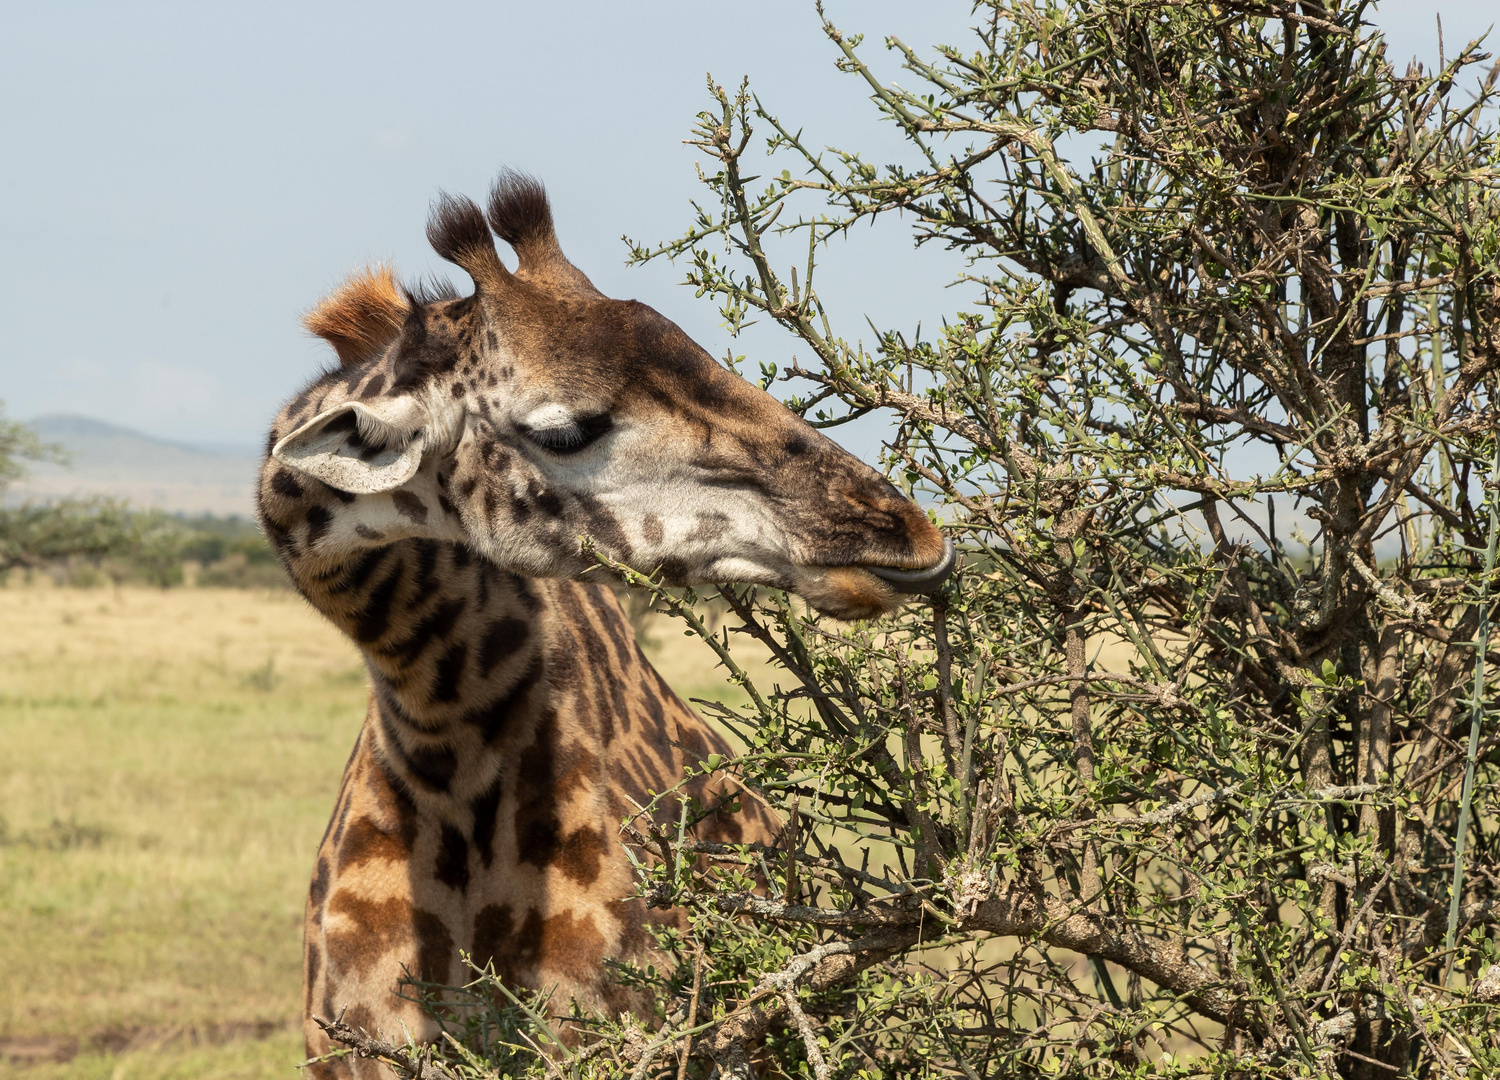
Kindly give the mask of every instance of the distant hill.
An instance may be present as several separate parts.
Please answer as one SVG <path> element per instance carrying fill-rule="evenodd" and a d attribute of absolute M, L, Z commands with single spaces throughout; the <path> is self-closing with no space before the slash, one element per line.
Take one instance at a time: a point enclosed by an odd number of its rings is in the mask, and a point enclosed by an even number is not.
<path fill-rule="evenodd" d="M 138 506 L 158 508 L 173 513 L 253 516 L 253 488 L 258 468 L 258 456 L 252 447 L 197 447 L 164 440 L 99 420 L 71 415 L 48 415 L 27 422 L 45 442 L 61 444 L 72 458 L 69 466 L 28 462 L 29 476 L 13 485 L 6 494 L 6 502 L 86 495 L 102 495 L 126 499 Z"/>

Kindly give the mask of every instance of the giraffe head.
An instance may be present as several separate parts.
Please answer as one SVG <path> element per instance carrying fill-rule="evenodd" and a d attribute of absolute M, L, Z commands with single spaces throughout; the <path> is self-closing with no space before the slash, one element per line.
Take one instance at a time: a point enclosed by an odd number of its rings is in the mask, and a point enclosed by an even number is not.
<path fill-rule="evenodd" d="M 527 576 L 582 576 L 593 564 L 578 548 L 584 534 L 616 560 L 676 584 L 727 581 L 786 587 L 823 611 L 842 618 L 868 618 L 893 609 L 899 592 L 926 591 L 952 568 L 952 549 L 913 501 L 767 394 L 717 363 L 674 324 L 643 303 L 607 299 L 561 254 L 544 190 L 532 179 L 505 173 L 492 191 L 487 216 L 469 199 L 441 197 L 428 225 L 430 243 L 473 278 L 473 294 L 400 289 L 387 269 L 355 276 L 308 315 L 307 326 L 334 345 L 342 364 L 313 385 L 274 433 L 273 456 L 281 465 L 334 488 L 343 505 L 311 543 L 313 556 L 420 535 L 465 543 L 505 569 Z M 507 270 L 496 251 L 491 229 L 514 249 L 518 266 Z"/>

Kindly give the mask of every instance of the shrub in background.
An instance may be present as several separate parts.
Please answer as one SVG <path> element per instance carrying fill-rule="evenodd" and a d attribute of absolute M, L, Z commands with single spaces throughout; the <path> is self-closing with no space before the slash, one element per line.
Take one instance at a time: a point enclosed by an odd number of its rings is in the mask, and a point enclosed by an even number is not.
<path fill-rule="evenodd" d="M 197 584 L 286 588 L 285 576 L 256 524 L 241 518 L 203 515 L 193 518 L 166 515 L 160 511 L 134 509 L 122 500 L 94 497 L 0 506 L 0 585 L 12 571 L 46 572 L 60 583 L 81 585 L 131 581 L 166 587 L 184 583 L 186 567 L 192 566 Z M 0 417 L 0 498 L 9 484 L 25 475 L 24 461 L 68 461 L 61 446 L 42 442 L 27 425 Z"/>

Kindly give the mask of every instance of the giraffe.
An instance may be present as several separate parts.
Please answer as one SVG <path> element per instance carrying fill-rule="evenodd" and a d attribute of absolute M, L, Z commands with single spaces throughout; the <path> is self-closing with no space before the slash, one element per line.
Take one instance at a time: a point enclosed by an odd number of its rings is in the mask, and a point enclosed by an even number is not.
<path fill-rule="evenodd" d="M 579 548 L 584 534 L 613 559 L 676 584 L 729 581 L 785 587 L 835 618 L 866 619 L 894 610 L 902 593 L 930 590 L 952 568 L 952 544 L 886 480 L 761 391 L 718 364 L 674 324 L 644 304 L 605 298 L 561 253 L 545 191 L 532 177 L 504 172 L 493 186 L 486 214 L 469 199 L 440 195 L 427 225 L 430 244 L 474 281 L 467 297 L 446 286 L 401 287 L 386 267 L 358 273 L 311 311 L 304 323 L 333 346 L 339 362 L 286 404 L 272 424 L 258 489 L 259 518 L 298 591 L 361 649 L 371 685 L 366 714 L 315 862 L 305 919 L 304 1027 L 309 1058 L 331 1049 L 312 1017 L 339 1015 L 367 1031 L 437 1038 L 436 1026 L 396 992 L 404 973 L 438 984 L 462 979 L 460 949 L 512 986 L 551 992 L 552 1007 L 640 1011 L 650 1004 L 608 979 L 604 960 L 649 957 L 651 914 L 633 892 L 632 868 L 617 838 L 620 820 L 710 753 L 729 756 L 728 744 L 673 692 L 644 656 L 614 595 Z M 726 806 L 698 828 L 706 840 L 774 842 L 779 821 L 753 794 L 699 778 L 694 794 Z M 383 1067 L 345 1057 L 311 1067 L 311 1077 L 386 1076 Z M 498 257 L 495 234 L 515 251 L 514 271 Z"/>

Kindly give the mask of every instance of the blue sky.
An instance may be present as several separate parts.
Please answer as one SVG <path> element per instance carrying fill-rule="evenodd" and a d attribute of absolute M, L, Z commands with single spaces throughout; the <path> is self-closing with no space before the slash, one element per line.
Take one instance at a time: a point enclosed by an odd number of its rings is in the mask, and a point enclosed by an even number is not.
<path fill-rule="evenodd" d="M 528 169 L 549 185 L 565 251 L 607 294 L 644 300 L 673 318 L 718 356 L 730 345 L 713 305 L 680 285 L 681 265 L 626 269 L 621 233 L 646 242 L 673 238 L 689 224 L 696 152 L 682 145 L 695 113 L 706 106 L 705 72 L 727 86 L 745 75 L 774 112 L 805 128 L 809 143 L 867 147 L 876 161 L 897 156 L 894 131 L 878 121 L 861 82 L 839 73 L 811 2 L 711 3 L 200 3 L 7 4 L 0 54 L 0 276 L 0 394 L 11 417 L 77 412 L 173 439 L 210 444 L 256 445 L 272 414 L 331 354 L 299 329 L 297 316 L 348 271 L 373 259 L 390 259 L 403 274 L 448 273 L 422 239 L 428 202 L 439 188 L 481 196 L 501 164 Z M 943 289 L 949 264 L 940 252 L 913 252 L 899 227 L 857 234 L 826 258 L 821 289 L 850 336 L 859 336 L 867 312 L 882 326 L 934 325 L 963 299 Z M 919 46 L 965 39 L 969 5 L 931 0 L 828 0 L 835 23 L 868 36 L 864 54 L 899 82 L 897 68 L 878 41 L 888 33 Z M 1401 54 L 1436 61 L 1435 11 L 1442 12 L 1448 54 L 1495 20 L 1491 3 L 1386 0 L 1376 16 Z M 768 334 L 750 339 L 751 359 L 787 362 L 791 345 Z"/>

